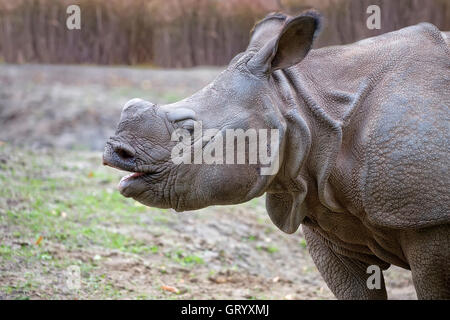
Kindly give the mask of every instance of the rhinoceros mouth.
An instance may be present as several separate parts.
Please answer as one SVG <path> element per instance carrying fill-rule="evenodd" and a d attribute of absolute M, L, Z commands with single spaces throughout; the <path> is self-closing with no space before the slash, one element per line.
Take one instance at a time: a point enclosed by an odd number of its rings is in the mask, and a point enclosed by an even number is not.
<path fill-rule="evenodd" d="M 140 177 L 141 177 L 146 174 L 145 173 L 139 172 L 133 172 L 121 178 L 120 183 L 119 181 L 118 187 L 119 191 L 121 191 L 127 187 L 131 183 Z"/>
<path fill-rule="evenodd" d="M 152 172 L 131 171 L 129 167 L 126 168 L 118 162 L 104 157 L 103 160 L 103 164 L 118 170 L 124 171 L 129 173 L 121 178 L 118 184 L 118 189 L 120 193 L 124 196 L 129 197 L 133 196 L 135 192 L 134 192 L 138 187 L 144 183 L 143 178 L 152 174 Z"/>
<path fill-rule="evenodd" d="M 153 173 L 151 172 L 130 172 L 130 173 L 122 177 L 119 182 L 117 186 L 118 191 L 125 197 L 134 197 L 140 194 L 148 188 L 146 181 Z M 116 167 L 115 169 L 124 170 Z"/>

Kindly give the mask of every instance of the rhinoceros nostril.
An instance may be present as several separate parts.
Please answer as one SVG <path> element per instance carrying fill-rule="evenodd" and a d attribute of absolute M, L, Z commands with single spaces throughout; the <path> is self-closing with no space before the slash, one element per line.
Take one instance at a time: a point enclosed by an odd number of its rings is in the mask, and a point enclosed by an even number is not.
<path fill-rule="evenodd" d="M 114 149 L 114 150 L 118 157 L 119 157 L 123 160 L 129 160 L 133 159 L 135 154 L 134 153 L 132 150 L 121 146 L 116 146 Z"/>

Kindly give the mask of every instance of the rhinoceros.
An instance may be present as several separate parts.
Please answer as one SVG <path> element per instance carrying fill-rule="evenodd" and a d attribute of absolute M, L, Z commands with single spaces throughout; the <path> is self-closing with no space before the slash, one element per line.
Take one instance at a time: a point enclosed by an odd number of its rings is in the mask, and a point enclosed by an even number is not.
<path fill-rule="evenodd" d="M 131 172 L 118 184 L 121 194 L 149 206 L 186 211 L 217 205 L 239 204 L 265 194 L 266 209 L 273 223 L 285 233 L 294 233 L 301 224 L 310 254 L 329 288 L 338 299 L 387 299 L 382 272 L 377 286 L 371 270 L 386 270 L 391 264 L 411 270 L 418 299 L 450 298 L 449 127 L 450 81 L 450 33 L 440 31 L 433 24 L 423 23 L 347 45 L 311 49 L 321 27 L 322 16 L 316 11 L 307 11 L 293 17 L 280 13 L 270 14 L 256 24 L 252 31 L 247 49 L 233 58 L 225 70 L 211 83 L 193 95 L 175 103 L 159 106 L 141 99 L 132 99 L 124 106 L 116 133 L 107 142 L 103 156 L 103 164 Z M 215 130 L 210 139 L 189 137 L 183 143 L 187 146 L 199 144 L 203 147 L 223 136 L 227 130 L 277 130 L 277 139 L 274 145 L 264 140 L 278 163 L 272 174 L 261 174 L 265 164 L 217 161 L 208 164 L 174 161 L 173 150 L 180 142 L 181 136 L 173 137 L 178 129 L 191 134 L 197 122 L 202 124 L 201 131 Z M 246 160 L 256 149 L 251 149 L 249 137 L 244 137 Z"/>

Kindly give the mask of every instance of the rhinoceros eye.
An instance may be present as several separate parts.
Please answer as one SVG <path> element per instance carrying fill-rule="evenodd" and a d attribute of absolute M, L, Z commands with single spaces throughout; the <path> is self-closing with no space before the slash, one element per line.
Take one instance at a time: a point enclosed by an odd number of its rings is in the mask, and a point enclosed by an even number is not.
<path fill-rule="evenodd" d="M 191 119 L 187 119 L 187 120 L 182 121 L 181 126 L 182 128 L 187 130 L 191 132 L 194 130 L 195 120 Z"/>

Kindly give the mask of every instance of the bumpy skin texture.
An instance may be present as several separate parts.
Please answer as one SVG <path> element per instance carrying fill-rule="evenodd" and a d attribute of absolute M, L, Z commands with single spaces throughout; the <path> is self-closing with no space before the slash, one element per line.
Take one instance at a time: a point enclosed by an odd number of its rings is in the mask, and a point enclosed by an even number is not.
<path fill-rule="evenodd" d="M 192 96 L 174 104 L 159 107 L 141 100 L 132 100 L 124 109 L 116 135 L 108 142 L 104 156 L 104 164 L 140 174 L 121 183 L 122 194 L 150 206 L 174 208 L 178 211 L 202 208 L 211 205 L 241 203 L 266 193 L 266 208 L 271 219 L 282 231 L 293 234 L 302 223 L 310 252 L 318 268 L 331 290 L 339 299 L 386 299 L 384 280 L 381 289 L 369 289 L 366 284 L 368 266 L 376 265 L 385 271 L 391 264 L 411 269 L 418 297 L 425 299 L 450 298 L 450 264 L 449 135 L 450 67 L 449 33 L 440 31 L 430 24 L 420 24 L 349 45 L 310 50 L 320 27 L 320 16 L 314 12 L 307 12 L 293 18 L 282 14 L 269 15 L 255 26 L 247 50 L 234 58 L 226 70 L 212 83 Z M 261 165 L 175 165 L 170 159 L 170 151 L 176 142 L 170 141 L 170 134 L 177 128 L 188 128 L 194 118 L 203 122 L 204 129 L 217 128 L 221 134 L 228 128 L 278 129 L 280 133 L 279 149 L 281 166 L 273 176 L 260 176 Z"/>
<path fill-rule="evenodd" d="M 444 298 L 448 299 L 450 296 L 450 274 L 449 270 L 450 252 L 450 227 L 448 224 L 420 230 L 406 231 L 403 233 L 401 241 L 407 258 L 411 266 L 413 276 L 413 280 L 419 299 L 440 299 Z"/>
<path fill-rule="evenodd" d="M 333 243 L 322 237 L 307 226 L 303 226 L 303 230 L 308 247 L 314 262 L 332 291 L 338 298 L 345 299 L 364 299 L 379 300 L 386 299 L 387 295 L 383 277 L 381 274 L 381 285 L 380 289 L 369 289 L 366 284 L 367 278 L 371 275 L 366 272 L 369 264 L 358 259 L 352 258 L 338 246 L 335 246 Z"/>

